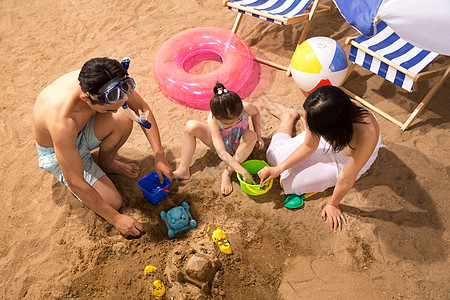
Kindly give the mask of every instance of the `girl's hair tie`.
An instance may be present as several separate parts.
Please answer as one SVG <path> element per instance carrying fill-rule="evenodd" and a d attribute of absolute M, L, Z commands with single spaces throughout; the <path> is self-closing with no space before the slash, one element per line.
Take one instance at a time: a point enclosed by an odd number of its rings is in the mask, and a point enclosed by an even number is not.
<path fill-rule="evenodd" d="M 228 92 L 225 88 L 219 87 L 217 90 L 217 94 L 220 95 L 223 93 L 226 94 Z"/>

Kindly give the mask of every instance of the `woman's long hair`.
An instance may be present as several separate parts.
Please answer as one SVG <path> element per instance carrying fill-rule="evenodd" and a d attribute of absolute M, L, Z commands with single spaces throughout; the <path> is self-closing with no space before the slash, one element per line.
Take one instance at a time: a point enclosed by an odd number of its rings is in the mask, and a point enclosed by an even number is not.
<path fill-rule="evenodd" d="M 353 123 L 365 123 L 362 118 L 370 113 L 366 110 L 352 102 L 347 94 L 337 87 L 328 85 L 319 87 L 308 96 L 303 105 L 306 115 L 306 121 L 309 128 L 312 133 L 317 136 L 322 136 L 327 142 L 331 144 L 333 151 L 338 152 L 345 148 L 350 142 L 353 136 Z"/>

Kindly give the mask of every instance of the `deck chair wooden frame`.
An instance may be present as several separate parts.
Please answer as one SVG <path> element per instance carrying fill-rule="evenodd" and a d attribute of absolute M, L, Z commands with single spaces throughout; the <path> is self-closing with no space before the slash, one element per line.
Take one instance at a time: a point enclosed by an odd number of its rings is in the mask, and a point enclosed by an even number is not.
<path fill-rule="evenodd" d="M 404 131 L 410 126 L 413 121 L 429 102 L 438 90 L 450 75 L 450 64 L 446 67 L 436 70 L 414 73 L 407 69 L 384 57 L 355 41 L 356 36 L 346 39 L 346 44 L 353 46 L 385 64 L 391 67 L 407 76 L 411 77 L 414 83 L 438 77 L 438 79 L 411 114 L 407 117 L 406 121 L 402 122 L 365 100 L 361 97 L 342 87 L 340 88 L 351 97 L 358 101 L 365 106 L 376 112 L 388 120 L 399 126 Z M 358 64 L 353 61 L 348 72 L 348 76 Z"/>
<path fill-rule="evenodd" d="M 239 27 L 244 14 L 248 14 L 259 18 L 268 19 L 275 23 L 282 25 L 289 25 L 305 21 L 305 24 L 300 38 L 296 46 L 298 46 L 305 40 L 312 22 L 314 18 L 326 15 L 330 15 L 334 13 L 336 9 L 332 0 L 329 5 L 325 5 L 319 4 L 320 0 L 313 0 L 305 10 L 300 14 L 294 17 L 286 18 L 276 15 L 253 9 L 234 3 L 229 0 L 223 0 L 222 5 L 229 8 L 229 9 L 237 11 L 237 16 L 234 24 L 232 30 L 233 33 L 237 33 Z M 267 65 L 286 71 L 286 75 L 290 76 L 290 66 L 284 66 L 275 62 L 263 59 L 259 57 L 254 57 L 254 60 Z"/>

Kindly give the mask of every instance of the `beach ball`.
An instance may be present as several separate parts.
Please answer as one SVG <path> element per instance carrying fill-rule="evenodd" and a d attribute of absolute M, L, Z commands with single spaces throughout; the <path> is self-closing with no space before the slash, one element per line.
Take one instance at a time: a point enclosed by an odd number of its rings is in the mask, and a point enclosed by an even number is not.
<path fill-rule="evenodd" d="M 340 86 L 347 75 L 348 65 L 347 55 L 341 46 L 333 39 L 326 37 L 313 37 L 308 39 L 298 46 L 291 60 L 291 73 L 294 80 L 299 87 L 306 92 L 310 93 L 320 86 L 327 85 Z"/>

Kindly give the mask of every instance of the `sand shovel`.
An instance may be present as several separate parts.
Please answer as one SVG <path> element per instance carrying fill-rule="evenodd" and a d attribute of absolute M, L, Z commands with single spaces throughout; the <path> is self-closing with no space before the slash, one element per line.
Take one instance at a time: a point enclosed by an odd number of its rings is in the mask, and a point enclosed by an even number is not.
<path fill-rule="evenodd" d="M 284 204 L 285 207 L 292 209 L 300 208 L 304 204 L 304 200 L 309 197 L 319 192 L 314 192 L 312 193 L 307 193 L 299 196 L 294 194 L 290 195 L 285 199 Z"/>

